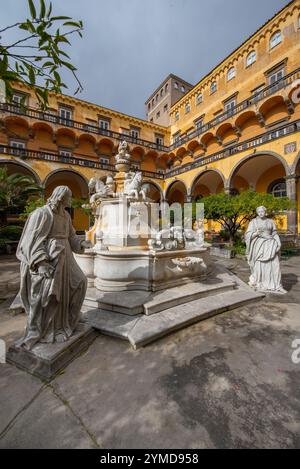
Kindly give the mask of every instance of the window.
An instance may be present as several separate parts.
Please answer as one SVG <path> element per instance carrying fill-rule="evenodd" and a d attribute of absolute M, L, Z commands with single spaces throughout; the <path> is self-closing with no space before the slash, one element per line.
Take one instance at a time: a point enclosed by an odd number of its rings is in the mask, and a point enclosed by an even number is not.
<path fill-rule="evenodd" d="M 12 154 L 19 155 L 21 155 L 25 153 L 21 151 L 26 149 L 26 145 L 25 142 L 16 140 L 11 140 L 10 143 L 10 147 L 13 147 Z"/>
<path fill-rule="evenodd" d="M 285 197 L 287 196 L 286 183 L 284 179 L 282 179 L 274 182 L 273 182 L 269 188 L 268 192 L 277 198 Z"/>
<path fill-rule="evenodd" d="M 130 130 L 130 134 L 132 138 L 137 139 L 139 138 L 139 134 L 140 132 L 138 128 L 131 128 Z"/>
<path fill-rule="evenodd" d="M 165 104 L 163 110 L 164 108 L 164 112 L 167 112 L 168 110 L 168 104 Z"/>
<path fill-rule="evenodd" d="M 165 93 L 167 93 L 168 89 L 168 82 L 165 86 Z"/>
<path fill-rule="evenodd" d="M 278 69 L 270 73 L 268 76 L 269 85 L 272 85 L 280 80 L 284 77 L 284 68 L 280 68 L 282 69 Z"/>
<path fill-rule="evenodd" d="M 281 31 L 277 31 L 271 36 L 270 43 L 270 49 L 272 49 L 282 42 L 282 35 Z"/>
<path fill-rule="evenodd" d="M 216 92 L 217 90 L 217 83 L 215 82 L 214 81 L 211 85 L 210 89 L 211 93 L 212 94 Z"/>
<path fill-rule="evenodd" d="M 251 51 L 248 55 L 246 61 L 246 66 L 249 67 L 254 63 L 255 63 L 257 58 L 256 53 L 256 51 Z"/>
<path fill-rule="evenodd" d="M 19 93 L 13 93 L 12 100 L 13 103 L 19 106 L 22 105 L 26 105 L 27 96 L 25 94 Z"/>
<path fill-rule="evenodd" d="M 175 116 L 175 121 L 178 121 L 179 119 L 179 111 L 176 111 Z"/>
<path fill-rule="evenodd" d="M 151 104 L 149 103 L 148 103 L 148 108 L 149 112 L 151 108 Z"/>
<path fill-rule="evenodd" d="M 188 101 L 185 105 L 185 113 L 188 114 L 189 113 L 191 109 L 190 104 Z"/>
<path fill-rule="evenodd" d="M 68 149 L 60 149 L 59 151 L 59 155 L 63 157 L 68 157 L 66 158 L 72 157 L 72 151 Z"/>
<path fill-rule="evenodd" d="M 105 157 L 100 157 L 100 163 L 105 165 L 109 165 L 109 158 Z"/>
<path fill-rule="evenodd" d="M 179 86 L 177 82 L 174 82 L 174 88 L 177 89 L 179 88 Z"/>
<path fill-rule="evenodd" d="M 233 67 L 229 69 L 227 73 L 227 81 L 229 81 L 233 79 L 236 75 L 236 69 Z"/>
<path fill-rule="evenodd" d="M 163 95 L 163 89 L 161 89 L 160 94 L 161 98 Z"/>
<path fill-rule="evenodd" d="M 200 130 L 202 128 L 203 124 L 203 118 L 200 118 L 195 121 L 195 126 L 196 130 Z"/>
<path fill-rule="evenodd" d="M 109 119 L 101 118 L 100 116 L 99 121 L 99 128 L 103 130 L 109 130 L 110 126 L 110 121 Z"/>
<path fill-rule="evenodd" d="M 230 114 L 236 105 L 237 104 L 236 99 L 237 98 L 232 98 L 230 99 L 224 103 L 224 111 L 229 113 Z"/>
<path fill-rule="evenodd" d="M 154 107 L 154 99 L 152 99 L 152 107 Z"/>
<path fill-rule="evenodd" d="M 185 90 L 185 86 L 183 84 L 181 87 L 181 90 L 184 94 Z"/>
<path fill-rule="evenodd" d="M 203 101 L 203 97 L 202 93 L 198 93 L 196 97 L 196 105 L 198 105 L 202 103 Z"/>
<path fill-rule="evenodd" d="M 161 135 L 156 135 L 155 137 L 156 145 L 161 146 L 165 145 L 164 144 L 164 137 Z"/>
<path fill-rule="evenodd" d="M 156 114 L 156 117 L 157 119 L 160 118 L 160 112 L 159 110 Z"/>
<path fill-rule="evenodd" d="M 159 94 L 157 94 L 156 97 L 156 102 L 157 102 L 159 98 Z"/>
<path fill-rule="evenodd" d="M 173 142 L 175 143 L 179 143 L 180 137 L 180 132 L 179 132 L 175 134 L 174 134 L 173 138 Z"/>
<path fill-rule="evenodd" d="M 72 110 L 69 108 L 60 107 L 59 110 L 60 123 L 61 123 L 64 125 L 72 126 Z"/>
<path fill-rule="evenodd" d="M 151 123 L 153 123 L 153 117 L 151 117 L 150 120 Z"/>

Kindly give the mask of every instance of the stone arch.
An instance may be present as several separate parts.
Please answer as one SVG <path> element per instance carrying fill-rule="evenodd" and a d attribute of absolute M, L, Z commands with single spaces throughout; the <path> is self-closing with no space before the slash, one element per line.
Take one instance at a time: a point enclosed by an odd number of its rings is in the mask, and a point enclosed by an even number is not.
<path fill-rule="evenodd" d="M 283 167 L 285 172 L 285 176 L 287 176 L 291 174 L 291 170 L 284 158 L 275 152 L 271 151 L 258 151 L 260 152 L 255 152 L 248 155 L 243 158 L 233 167 L 229 176 L 227 180 L 226 181 L 225 185 L 228 189 L 232 187 L 232 181 L 234 176 L 241 167 L 246 163 L 252 159 L 259 157 L 267 157 L 269 156 L 274 158 L 278 160 L 278 164 L 282 163 L 281 164 Z"/>
<path fill-rule="evenodd" d="M 221 187 L 223 191 L 225 187 L 225 178 L 223 174 L 220 170 L 213 168 L 207 169 L 196 175 L 192 182 L 190 191 L 192 198 L 197 196 L 196 189 L 202 178 L 203 180 L 203 185 L 207 188 L 209 193 L 216 193 L 220 192 Z M 214 175 L 209 182 L 209 178 L 204 178 L 210 174 Z"/>
<path fill-rule="evenodd" d="M 182 204 L 184 203 L 188 194 L 188 189 L 186 185 L 183 180 L 176 179 L 169 184 L 165 191 L 165 199 L 170 205 L 174 202 L 178 202 Z"/>
<path fill-rule="evenodd" d="M 17 161 L 19 160 L 5 159 L 1 159 L 0 162 L 0 166 L 2 165 L 9 168 L 10 165 L 13 170 L 13 166 L 18 167 L 22 170 L 20 171 L 16 170 L 15 173 L 21 172 L 20 173 L 22 174 L 31 175 L 34 179 L 37 184 L 42 185 L 40 176 L 39 176 L 37 172 L 33 170 L 31 166 L 23 162 Z M 11 171 L 12 174 L 15 171 Z"/>
<path fill-rule="evenodd" d="M 154 201 L 155 202 L 161 202 L 163 199 L 163 192 L 161 187 L 156 183 L 152 181 L 145 179 L 143 180 L 143 184 L 149 184 L 150 188 L 150 193 L 149 191 L 148 197 Z"/>
<path fill-rule="evenodd" d="M 84 176 L 78 172 L 72 169 L 68 168 L 60 168 L 62 169 L 55 170 L 48 174 L 43 183 L 45 190 L 45 197 L 47 198 L 51 194 L 55 187 L 60 185 L 64 185 L 68 186 L 71 190 L 74 198 L 79 199 L 86 199 L 89 193 L 88 188 L 88 182 Z M 76 208 L 71 210 L 71 214 L 74 226 L 77 231 L 83 232 L 89 228 L 89 218 L 80 208 Z"/>

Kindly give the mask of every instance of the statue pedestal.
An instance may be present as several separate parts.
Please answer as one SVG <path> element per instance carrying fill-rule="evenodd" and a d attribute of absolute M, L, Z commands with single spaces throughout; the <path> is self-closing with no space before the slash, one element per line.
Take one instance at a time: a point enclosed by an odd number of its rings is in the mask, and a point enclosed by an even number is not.
<path fill-rule="evenodd" d="M 8 363 L 11 363 L 28 372 L 44 380 L 51 380 L 57 373 L 63 369 L 78 356 L 89 347 L 97 335 L 94 329 L 89 325 L 85 323 L 80 323 L 74 333 L 68 341 L 60 343 L 40 343 L 33 347 L 31 351 L 16 348 L 14 345 L 9 348 L 6 359 Z"/>

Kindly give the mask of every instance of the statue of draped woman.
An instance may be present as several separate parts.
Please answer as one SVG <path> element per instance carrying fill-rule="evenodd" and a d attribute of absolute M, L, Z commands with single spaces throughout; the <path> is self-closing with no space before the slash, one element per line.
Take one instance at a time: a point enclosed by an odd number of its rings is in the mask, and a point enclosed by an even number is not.
<path fill-rule="evenodd" d="M 263 292 L 279 293 L 283 294 L 287 292 L 282 287 L 279 255 L 281 246 L 281 242 L 277 230 L 276 225 L 274 221 L 266 217 L 266 207 L 257 207 L 257 217 L 250 222 L 245 235 L 245 239 L 247 248 L 246 252 L 249 266 L 250 266 L 251 274 L 249 281 L 249 285 L 256 290 Z"/>
<path fill-rule="evenodd" d="M 16 347 L 30 350 L 38 343 L 50 343 L 67 341 L 73 334 L 79 322 L 81 315 L 81 307 L 86 293 L 87 281 L 85 276 L 76 262 L 72 252 L 82 253 L 85 247 L 91 247 L 89 242 L 81 240 L 77 235 L 72 225 L 71 218 L 66 209 L 71 206 L 72 194 L 68 186 L 58 186 L 54 190 L 46 205 L 33 211 L 26 223 L 17 250 L 16 254 L 21 263 L 20 270 L 21 281 L 19 295 L 23 306 L 27 314 L 27 324 L 24 337 L 17 342 Z"/>

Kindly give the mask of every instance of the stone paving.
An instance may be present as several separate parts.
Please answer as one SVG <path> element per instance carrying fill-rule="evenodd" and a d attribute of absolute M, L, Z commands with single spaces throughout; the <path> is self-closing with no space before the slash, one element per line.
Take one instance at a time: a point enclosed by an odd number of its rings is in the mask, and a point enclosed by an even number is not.
<path fill-rule="evenodd" d="M 299 256 L 282 262 L 284 287 L 290 292 L 285 296 L 270 295 L 260 302 L 214 317 L 175 333 L 136 351 L 132 350 L 127 343 L 100 334 L 87 351 L 74 361 L 67 369 L 48 384 L 8 364 L 0 364 L 0 448 L 211 448 L 300 448 L 300 364 L 292 364 L 292 341 L 300 337 L 300 269 Z M 24 314 L 13 315 L 7 311 L 18 280 L 18 264 L 11 257 L 0 258 L 1 271 L 2 299 L 0 307 L 0 335 L 8 345 L 21 335 L 25 322 Z M 249 274 L 247 264 L 241 260 L 220 261 L 245 281 Z M 14 288 L 8 288 L 9 283 L 14 284 Z"/>

